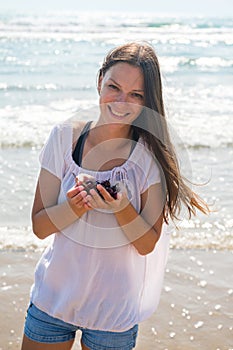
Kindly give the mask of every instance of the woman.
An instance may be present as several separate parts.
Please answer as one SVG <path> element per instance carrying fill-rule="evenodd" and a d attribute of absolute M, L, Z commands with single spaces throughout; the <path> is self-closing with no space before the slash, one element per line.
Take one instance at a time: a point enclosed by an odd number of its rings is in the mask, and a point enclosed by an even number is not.
<path fill-rule="evenodd" d="M 41 168 L 32 211 L 33 231 L 41 240 L 54 233 L 53 240 L 37 264 L 25 326 L 22 350 L 45 349 L 71 349 L 77 329 L 82 332 L 81 343 L 82 349 L 120 349 L 129 350 L 135 348 L 138 325 L 155 311 L 159 301 L 167 255 L 169 240 L 167 229 L 168 220 L 177 218 L 182 204 L 188 209 L 190 215 L 195 213 L 196 208 L 207 214 L 209 208 L 185 183 L 180 173 L 175 153 L 169 137 L 163 103 L 161 79 L 159 65 L 154 49 L 148 43 L 128 43 L 112 50 L 105 59 L 98 75 L 99 113 L 97 120 L 93 122 L 71 120 L 54 128 L 40 156 Z M 113 195 L 105 188 L 106 183 L 112 186 Z"/>

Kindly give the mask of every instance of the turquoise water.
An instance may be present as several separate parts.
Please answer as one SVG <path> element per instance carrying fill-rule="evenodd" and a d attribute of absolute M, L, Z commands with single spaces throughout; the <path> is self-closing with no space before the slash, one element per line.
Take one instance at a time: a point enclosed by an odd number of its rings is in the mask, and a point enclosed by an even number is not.
<path fill-rule="evenodd" d="M 81 111 L 97 103 L 96 80 L 97 72 L 104 56 L 114 46 L 129 40 L 146 40 L 153 44 L 158 55 L 163 76 L 165 105 L 170 126 L 179 138 L 181 165 L 186 172 L 185 160 L 188 156 L 191 166 L 188 174 L 195 183 L 207 182 L 206 186 L 198 187 L 198 191 L 210 202 L 214 204 L 216 212 L 207 217 L 200 215 L 190 221 L 183 219 L 179 225 L 181 229 L 172 236 L 171 246 L 182 248 L 198 247 L 202 248 L 233 249 L 233 227 L 232 208 L 233 186 L 232 174 L 233 136 L 232 108 L 233 64 L 233 18 L 160 17 L 155 14 L 140 14 L 78 13 L 51 13 L 42 15 L 0 12 L 0 173 L 1 177 L 0 200 L 0 248 L 5 249 L 22 249 L 43 246 L 31 233 L 30 222 L 30 213 L 36 179 L 38 172 L 38 153 L 53 125 L 67 119 L 72 113 Z"/>

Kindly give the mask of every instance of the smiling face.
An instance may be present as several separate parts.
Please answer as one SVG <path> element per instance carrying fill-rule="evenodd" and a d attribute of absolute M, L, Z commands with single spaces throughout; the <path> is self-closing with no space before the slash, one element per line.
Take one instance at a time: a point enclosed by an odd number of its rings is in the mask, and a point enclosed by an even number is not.
<path fill-rule="evenodd" d="M 107 70 L 104 76 L 100 76 L 98 84 L 98 89 L 100 97 L 99 99 L 102 119 L 105 123 L 124 123 L 131 124 L 137 117 L 140 113 L 144 104 L 144 81 L 142 72 L 140 68 L 127 63 L 120 62 L 115 64 Z"/>

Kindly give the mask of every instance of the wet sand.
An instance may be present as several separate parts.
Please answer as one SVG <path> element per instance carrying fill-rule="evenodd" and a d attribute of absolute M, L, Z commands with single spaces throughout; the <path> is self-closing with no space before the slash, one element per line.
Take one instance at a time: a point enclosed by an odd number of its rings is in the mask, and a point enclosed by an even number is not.
<path fill-rule="evenodd" d="M 141 350 L 198 350 L 233 350 L 233 294 L 232 251 L 179 250 L 171 249 L 165 276 L 164 286 L 158 310 L 152 317 L 141 324 L 136 349 Z M 2 251 L 0 255 L 0 274 L 1 278 L 0 287 L 1 308 L 0 317 L 0 350 L 20 349 L 23 330 L 25 313 L 29 298 L 30 287 L 33 281 L 34 266 L 42 252 Z M 76 350 L 80 349 L 79 342 L 80 335 L 78 333 L 74 348 Z"/>

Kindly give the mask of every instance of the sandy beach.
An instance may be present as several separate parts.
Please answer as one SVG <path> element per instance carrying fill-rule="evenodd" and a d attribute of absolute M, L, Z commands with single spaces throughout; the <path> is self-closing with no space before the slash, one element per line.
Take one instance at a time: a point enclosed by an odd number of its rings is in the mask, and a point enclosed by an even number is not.
<path fill-rule="evenodd" d="M 159 307 L 156 313 L 148 320 L 141 324 L 136 349 L 139 350 L 195 350 L 229 350 L 233 348 L 233 292 L 232 251 L 200 250 L 179 250 L 171 249 L 165 276 L 164 286 Z M 41 252 L 9 251 L 1 251 L 0 256 L 1 261 L 0 268 L 1 283 L 0 288 L 1 307 L 0 326 L 1 331 L 0 344 L 0 350 L 20 349 L 26 308 L 29 298 L 30 287 L 33 281 L 34 268 Z M 80 349 L 79 342 L 80 334 L 77 334 L 74 350 Z"/>

